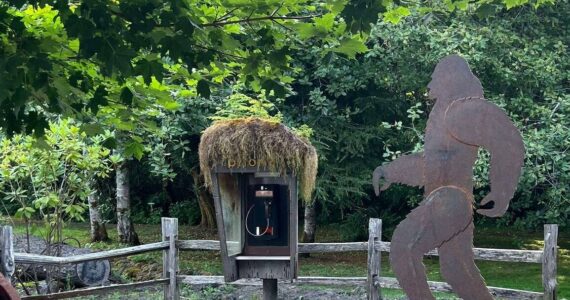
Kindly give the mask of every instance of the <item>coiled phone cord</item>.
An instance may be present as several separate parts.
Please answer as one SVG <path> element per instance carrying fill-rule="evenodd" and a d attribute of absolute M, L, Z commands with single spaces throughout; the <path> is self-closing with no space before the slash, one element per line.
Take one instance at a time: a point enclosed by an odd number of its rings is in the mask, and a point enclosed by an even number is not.
<path fill-rule="evenodd" d="M 258 237 L 265 235 L 268 232 L 269 228 L 269 218 L 266 219 L 266 223 L 267 222 L 265 231 L 261 234 L 258 235 L 256 234 L 251 233 L 251 232 L 248 227 L 248 219 L 251 212 L 255 205 L 254 203 L 249 209 L 246 215 L 245 222 L 247 223 L 245 224 L 246 230 L 251 236 Z"/>

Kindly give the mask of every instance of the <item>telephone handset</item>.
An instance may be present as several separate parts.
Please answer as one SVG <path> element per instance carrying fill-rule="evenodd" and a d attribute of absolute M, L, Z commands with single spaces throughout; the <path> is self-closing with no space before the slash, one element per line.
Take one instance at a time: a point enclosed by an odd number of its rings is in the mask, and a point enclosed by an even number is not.
<path fill-rule="evenodd" d="M 246 230 L 249 235 L 257 239 L 269 240 L 277 237 L 276 225 L 278 224 L 277 219 L 277 211 L 274 212 L 277 208 L 275 201 L 276 192 L 274 186 L 270 185 L 256 185 L 254 191 L 254 196 L 248 204 L 249 207 L 246 214 L 245 223 Z M 255 229 L 252 232 L 251 228 Z"/>

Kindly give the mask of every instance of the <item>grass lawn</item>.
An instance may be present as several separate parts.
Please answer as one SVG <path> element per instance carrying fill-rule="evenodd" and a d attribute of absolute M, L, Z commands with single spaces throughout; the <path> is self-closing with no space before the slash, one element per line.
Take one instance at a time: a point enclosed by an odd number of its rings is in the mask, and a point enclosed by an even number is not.
<path fill-rule="evenodd" d="M 541 264 L 476 261 L 489 286 L 541 291 Z M 313 254 L 308 258 L 300 258 L 300 276 L 366 276 L 366 252 L 345 252 L 347 253 Z M 476 247 L 522 249 L 542 249 L 543 233 L 489 228 L 477 228 L 474 243 Z M 162 272 L 162 253 L 154 252 L 113 260 L 113 272 L 116 277 L 128 280 L 142 280 L 160 277 Z M 180 273 L 186 275 L 221 275 L 221 262 L 218 251 L 186 251 L 180 253 Z M 558 272 L 558 299 L 570 299 L 570 232 L 560 232 L 558 243 L 559 247 Z M 84 245 L 99 250 L 126 247 L 117 243 L 88 243 L 89 237 L 88 224 L 70 224 L 65 230 L 67 236 L 74 237 Z M 179 230 L 180 239 L 217 239 L 215 230 L 204 229 L 199 227 L 181 226 Z M 160 240 L 160 225 L 137 225 L 136 228 L 142 243 L 156 242 Z M 318 229 L 318 242 L 326 242 L 341 241 L 338 226 L 328 225 Z M 424 260 L 430 280 L 441 281 L 437 258 L 426 257 Z M 382 276 L 393 276 L 385 253 L 382 260 Z M 116 230 L 110 225 L 109 232 L 112 241 L 117 239 Z M 38 227 L 32 229 L 33 235 L 41 235 L 42 230 Z M 16 226 L 15 232 L 21 234 L 25 231 L 23 226 Z M 386 291 L 387 295 L 400 295 L 399 291 Z"/>

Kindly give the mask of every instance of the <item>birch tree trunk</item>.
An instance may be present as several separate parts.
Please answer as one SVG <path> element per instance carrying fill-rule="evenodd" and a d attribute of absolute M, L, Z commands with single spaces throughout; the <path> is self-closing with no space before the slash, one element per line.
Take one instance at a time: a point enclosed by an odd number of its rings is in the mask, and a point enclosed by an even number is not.
<path fill-rule="evenodd" d="M 90 232 L 91 242 L 105 241 L 109 240 L 106 228 L 102 218 L 98 207 L 99 205 L 100 195 L 98 190 L 95 187 L 94 190 L 88 197 L 89 210 L 90 220 Z"/>
<path fill-rule="evenodd" d="M 120 242 L 131 245 L 136 245 L 140 244 L 138 236 L 134 230 L 130 214 L 131 214 L 130 195 L 129 188 L 128 167 L 126 163 L 121 163 L 116 170 L 116 178 L 117 218 L 117 230 Z"/>
<path fill-rule="evenodd" d="M 315 243 L 316 223 L 316 215 L 315 202 L 314 202 L 305 205 L 304 214 L 304 228 L 302 240 L 303 243 Z"/>
<path fill-rule="evenodd" d="M 305 205 L 304 212 L 304 223 L 303 227 L 304 227 L 302 239 L 302 243 L 315 243 L 316 225 L 316 202 L 314 201 L 311 203 Z M 304 254 L 300 254 L 301 257 L 308 257 L 310 256 L 309 252 Z"/>

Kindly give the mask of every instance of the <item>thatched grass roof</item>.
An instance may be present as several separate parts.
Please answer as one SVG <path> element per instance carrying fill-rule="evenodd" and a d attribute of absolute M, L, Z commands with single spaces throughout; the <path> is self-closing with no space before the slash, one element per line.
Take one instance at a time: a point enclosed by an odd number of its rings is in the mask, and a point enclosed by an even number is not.
<path fill-rule="evenodd" d="M 207 186 L 211 187 L 210 171 L 216 166 L 235 167 L 250 167 L 253 159 L 257 168 L 261 170 L 266 170 L 283 174 L 288 171 L 293 172 L 299 179 L 301 198 L 307 202 L 311 201 L 311 195 L 314 189 L 318 164 L 318 157 L 315 149 L 308 140 L 297 135 L 281 123 L 255 118 L 242 118 L 229 120 L 217 121 L 203 132 L 199 148 L 200 165 Z"/>

